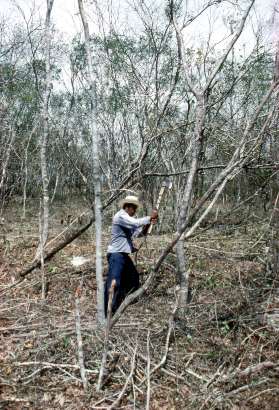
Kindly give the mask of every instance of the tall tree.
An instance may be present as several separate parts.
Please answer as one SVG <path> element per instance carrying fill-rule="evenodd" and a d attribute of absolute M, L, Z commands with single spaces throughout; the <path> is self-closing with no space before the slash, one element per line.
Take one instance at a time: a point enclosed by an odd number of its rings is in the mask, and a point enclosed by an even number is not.
<path fill-rule="evenodd" d="M 94 192 L 95 229 L 95 238 L 96 242 L 95 246 L 96 252 L 96 269 L 97 291 L 97 321 L 101 324 L 105 322 L 104 309 L 104 290 L 102 270 L 102 214 L 101 191 L 100 164 L 99 153 L 99 136 L 97 128 L 96 109 L 96 83 L 93 71 L 93 58 L 91 53 L 90 42 L 89 28 L 84 8 L 83 0 L 78 0 L 79 9 L 82 21 L 84 31 L 85 45 L 87 60 L 87 79 L 89 87 L 91 100 L 90 103 L 90 107 L 91 111 L 89 117 L 89 122 L 90 132 L 92 139 L 92 148 L 93 170 Z"/>
<path fill-rule="evenodd" d="M 175 30 L 177 41 L 178 54 L 182 56 L 182 62 L 184 77 L 187 84 L 196 101 L 195 127 L 192 133 L 191 140 L 190 167 L 180 206 L 180 210 L 177 223 L 177 232 L 180 233 L 183 231 L 183 227 L 188 223 L 191 206 L 193 202 L 193 194 L 194 184 L 200 164 L 204 141 L 205 122 L 208 109 L 208 100 L 216 77 L 223 66 L 229 54 L 242 32 L 247 18 L 255 0 L 251 1 L 244 15 L 234 36 L 208 76 L 205 80 L 205 85 L 196 85 L 191 78 L 186 58 L 186 50 L 184 44 L 182 31 L 185 25 L 180 30 L 176 17 L 175 5 L 173 0 L 169 1 L 170 18 Z M 179 307 L 183 307 L 187 304 L 189 277 L 189 267 L 186 258 L 184 244 L 184 238 L 181 238 L 177 244 L 176 251 L 178 263 L 178 271 L 180 280 L 179 303 Z"/>
<path fill-rule="evenodd" d="M 42 243 L 40 245 L 42 250 L 48 238 L 49 220 L 49 193 L 48 186 L 49 182 L 47 166 L 47 146 L 49 134 L 49 101 L 51 90 L 51 73 L 50 60 L 51 38 L 51 27 L 50 18 L 54 0 L 47 0 L 47 7 L 44 31 L 45 53 L 45 79 L 42 100 L 42 133 L 40 141 L 40 154 L 41 166 L 42 188 L 42 206 L 43 210 L 42 215 L 42 224 L 41 239 Z"/>

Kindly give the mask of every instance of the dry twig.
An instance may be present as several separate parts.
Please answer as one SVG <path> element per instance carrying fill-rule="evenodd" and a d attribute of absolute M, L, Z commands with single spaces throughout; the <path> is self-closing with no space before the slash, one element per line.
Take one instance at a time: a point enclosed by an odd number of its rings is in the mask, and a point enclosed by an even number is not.
<path fill-rule="evenodd" d="M 146 405 L 146 410 L 149 410 L 150 404 L 150 395 L 151 391 L 150 380 L 150 330 L 148 330 L 147 339 L 147 361 L 146 372 L 147 386 Z"/>
<path fill-rule="evenodd" d="M 131 361 L 131 369 L 129 374 L 124 385 L 122 390 L 117 398 L 108 409 L 109 410 L 113 410 L 113 409 L 118 407 L 124 395 L 133 376 L 135 370 L 136 362 L 136 358 L 138 346 L 136 344 L 136 348 L 135 346 L 133 357 Z"/>
<path fill-rule="evenodd" d="M 87 381 L 84 363 L 83 347 L 81 331 L 80 314 L 80 307 L 79 309 L 80 301 L 80 295 L 81 289 L 78 287 L 75 294 L 75 313 L 76 333 L 77 338 L 78 358 L 79 364 L 81 377 L 83 384 L 84 391 L 88 390 L 87 389 Z"/>

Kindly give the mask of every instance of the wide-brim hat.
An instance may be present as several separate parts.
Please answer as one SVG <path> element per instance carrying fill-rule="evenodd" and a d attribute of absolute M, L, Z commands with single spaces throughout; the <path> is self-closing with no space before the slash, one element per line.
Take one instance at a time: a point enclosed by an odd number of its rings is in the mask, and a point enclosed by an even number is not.
<path fill-rule="evenodd" d="M 135 196 L 129 195 L 127 196 L 119 202 L 120 209 L 121 208 L 123 208 L 125 204 L 131 204 L 137 207 L 141 206 L 140 205 L 139 199 Z"/>

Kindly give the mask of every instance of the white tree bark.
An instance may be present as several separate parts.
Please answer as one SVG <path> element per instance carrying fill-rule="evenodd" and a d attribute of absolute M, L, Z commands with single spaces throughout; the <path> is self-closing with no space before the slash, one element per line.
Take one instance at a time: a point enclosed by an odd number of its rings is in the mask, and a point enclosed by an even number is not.
<path fill-rule="evenodd" d="M 89 114 L 89 119 L 90 133 L 92 137 L 92 146 L 93 168 L 94 191 L 95 201 L 94 199 L 95 222 L 96 259 L 96 270 L 97 292 L 97 319 L 98 323 L 102 324 L 105 322 L 104 309 L 104 291 L 102 261 L 102 215 L 101 192 L 100 167 L 99 162 L 99 137 L 96 124 L 96 84 L 93 72 L 93 61 L 90 46 L 90 42 L 89 29 L 87 20 L 84 9 L 83 0 L 78 0 L 79 9 L 82 21 L 84 31 L 86 55 L 87 55 L 87 80 L 90 88 L 91 102 L 91 111 Z"/>
<path fill-rule="evenodd" d="M 181 232 L 182 227 L 186 220 L 192 203 L 192 196 L 195 179 L 199 165 L 200 154 L 202 147 L 203 132 L 206 112 L 206 104 L 205 95 L 202 94 L 197 96 L 197 108 L 195 129 L 192 138 L 192 154 L 190 170 L 187 180 L 182 199 L 177 225 L 177 231 Z M 178 274 L 180 279 L 179 302 L 180 309 L 186 305 L 188 296 L 189 274 L 189 269 L 186 258 L 184 247 L 184 239 L 181 239 L 177 244 L 176 250 L 178 266 Z"/>
<path fill-rule="evenodd" d="M 194 183 L 200 163 L 200 159 L 204 135 L 204 131 L 207 107 L 207 100 L 213 83 L 218 73 L 221 69 L 229 54 L 242 32 L 247 18 L 255 0 L 251 0 L 249 5 L 241 20 L 238 28 L 235 34 L 217 63 L 212 73 L 203 87 L 197 88 L 191 81 L 188 71 L 185 54 L 185 48 L 181 31 L 178 26 L 174 11 L 173 0 L 170 4 L 171 8 L 171 18 L 176 34 L 178 53 L 181 58 L 185 80 L 189 88 L 195 97 L 197 104 L 195 122 L 195 128 L 191 140 L 191 144 L 192 148 L 190 160 L 190 169 L 182 198 L 177 225 L 177 230 L 178 234 L 182 232 L 183 227 L 187 221 L 193 198 L 193 191 Z M 186 258 L 183 237 L 177 243 L 176 251 L 178 266 L 178 275 L 180 279 L 179 304 L 179 308 L 183 308 L 187 304 L 189 280 L 189 267 Z"/>
<path fill-rule="evenodd" d="M 40 141 L 40 157 L 41 167 L 42 189 L 42 204 L 43 208 L 42 217 L 42 230 L 41 239 L 42 243 L 39 245 L 38 252 L 43 248 L 47 240 L 49 227 L 49 197 L 48 186 L 49 182 L 47 168 L 47 157 L 46 153 L 49 134 L 49 99 L 51 88 L 50 57 L 51 35 L 50 18 L 54 0 L 47 0 L 47 7 L 44 32 L 45 56 L 45 81 L 43 93 L 42 110 L 41 116 L 42 118 L 42 133 Z"/>

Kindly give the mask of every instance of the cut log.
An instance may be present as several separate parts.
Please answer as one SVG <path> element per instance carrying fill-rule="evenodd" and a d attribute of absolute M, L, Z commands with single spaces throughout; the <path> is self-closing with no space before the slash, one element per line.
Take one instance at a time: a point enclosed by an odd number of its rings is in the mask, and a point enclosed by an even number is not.
<path fill-rule="evenodd" d="M 94 221 L 94 217 L 91 217 L 88 223 L 77 230 L 73 231 L 69 231 L 66 236 L 62 237 L 61 238 L 58 242 L 48 249 L 46 244 L 46 248 L 44 250 L 44 261 L 51 259 L 54 255 L 65 247 L 77 238 L 83 233 L 92 225 Z M 30 273 L 35 269 L 40 267 L 41 265 L 41 260 L 39 259 L 35 259 L 25 268 L 17 275 L 22 278 L 26 276 L 26 275 Z"/>

